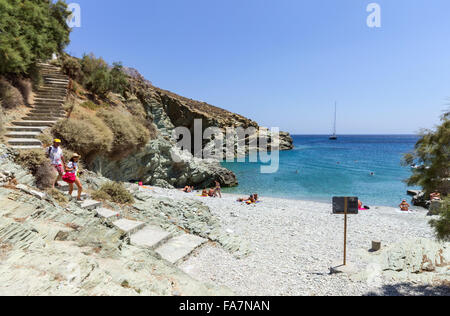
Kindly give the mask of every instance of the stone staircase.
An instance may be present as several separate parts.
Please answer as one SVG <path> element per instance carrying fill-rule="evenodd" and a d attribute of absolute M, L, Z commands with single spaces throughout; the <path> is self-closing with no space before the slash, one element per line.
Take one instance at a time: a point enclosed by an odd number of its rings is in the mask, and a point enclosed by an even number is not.
<path fill-rule="evenodd" d="M 101 202 L 89 199 L 86 195 L 82 195 L 83 201 L 79 202 L 80 207 L 85 209 L 94 211 L 98 217 L 103 219 L 107 223 L 115 227 L 122 232 L 123 236 L 128 236 L 132 245 L 153 250 L 157 253 L 165 260 L 175 265 L 181 262 L 191 254 L 195 250 L 208 241 L 206 239 L 190 234 L 185 233 L 175 236 L 159 227 L 135 220 L 123 219 L 120 213 L 109 209 L 103 208 Z M 64 192 L 68 192 L 68 184 L 59 181 L 58 189 Z M 77 197 L 77 191 L 73 191 L 72 197 Z"/>
<path fill-rule="evenodd" d="M 66 114 L 62 106 L 67 96 L 69 80 L 67 76 L 62 73 L 60 67 L 44 63 L 38 64 L 43 77 L 44 83 L 38 90 L 35 95 L 33 108 L 28 113 L 28 114 L 19 121 L 12 122 L 12 125 L 7 127 L 8 146 L 18 149 L 29 149 L 42 148 L 42 142 L 37 137 L 47 128 L 51 127 L 59 120 L 65 117 Z"/>

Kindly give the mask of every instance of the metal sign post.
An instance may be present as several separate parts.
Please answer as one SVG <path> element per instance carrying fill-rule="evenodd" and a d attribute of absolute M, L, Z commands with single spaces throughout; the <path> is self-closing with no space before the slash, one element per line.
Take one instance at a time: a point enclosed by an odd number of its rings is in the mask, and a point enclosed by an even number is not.
<path fill-rule="evenodd" d="M 359 199 L 356 197 L 333 197 L 333 214 L 339 214 L 344 215 L 344 253 L 343 266 L 347 266 L 347 242 L 348 220 L 348 214 L 359 214 L 358 203 Z"/>
<path fill-rule="evenodd" d="M 343 265 L 346 266 L 347 262 L 346 258 L 347 256 L 347 226 L 348 208 L 348 197 L 345 197 L 344 208 L 344 247 L 344 258 Z"/>

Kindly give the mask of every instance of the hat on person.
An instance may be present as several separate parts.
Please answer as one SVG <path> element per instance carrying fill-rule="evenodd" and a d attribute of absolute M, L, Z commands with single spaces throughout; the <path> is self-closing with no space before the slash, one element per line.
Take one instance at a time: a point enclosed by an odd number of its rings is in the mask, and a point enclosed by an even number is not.
<path fill-rule="evenodd" d="M 79 154 L 75 153 L 72 155 L 72 159 L 75 158 L 81 158 L 81 156 Z"/>
<path fill-rule="evenodd" d="M 54 143 L 61 143 L 61 140 L 59 139 L 54 139 Z"/>

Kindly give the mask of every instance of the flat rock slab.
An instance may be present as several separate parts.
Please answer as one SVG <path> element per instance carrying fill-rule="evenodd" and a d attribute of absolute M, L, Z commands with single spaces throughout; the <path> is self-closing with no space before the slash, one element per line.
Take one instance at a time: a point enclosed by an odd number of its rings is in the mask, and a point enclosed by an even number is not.
<path fill-rule="evenodd" d="M 184 259 L 189 255 L 197 248 L 203 244 L 208 240 L 194 235 L 187 234 L 183 234 L 183 235 L 172 238 L 167 243 L 156 249 L 156 252 L 164 259 L 173 264 L 177 264 Z"/>
<path fill-rule="evenodd" d="M 76 190 L 75 189 L 72 193 L 71 197 L 76 198 L 78 197 L 78 191 Z M 84 199 L 86 199 L 88 197 L 87 193 L 83 192 L 81 194 L 81 198 Z M 68 195 L 68 191 L 63 192 Z"/>
<path fill-rule="evenodd" d="M 168 240 L 172 235 L 161 228 L 156 226 L 145 226 L 143 229 L 132 235 L 131 235 L 130 239 L 132 245 L 146 247 L 146 248 L 155 249 L 161 245 Z"/>
<path fill-rule="evenodd" d="M 128 234 L 132 234 L 136 232 L 145 226 L 145 223 L 137 221 L 129 220 L 125 219 L 121 219 L 115 222 L 112 224 L 124 233 Z"/>
<path fill-rule="evenodd" d="M 69 186 L 68 183 L 67 183 L 63 181 L 59 181 L 57 182 L 58 186 L 56 188 L 60 190 L 61 191 L 67 191 L 69 190 Z"/>
<path fill-rule="evenodd" d="M 98 217 L 103 218 L 109 220 L 115 218 L 113 219 L 118 219 L 120 216 L 121 215 L 117 212 L 104 208 L 100 208 L 96 210 L 97 214 Z"/>
<path fill-rule="evenodd" d="M 79 202 L 80 207 L 88 210 L 92 210 L 102 206 L 102 203 L 98 201 L 92 200 L 87 200 L 85 201 Z"/>

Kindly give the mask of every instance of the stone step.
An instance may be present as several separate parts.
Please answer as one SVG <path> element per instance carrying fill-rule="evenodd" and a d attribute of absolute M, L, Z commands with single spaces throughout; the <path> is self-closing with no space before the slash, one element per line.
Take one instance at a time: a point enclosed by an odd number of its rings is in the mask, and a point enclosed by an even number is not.
<path fill-rule="evenodd" d="M 72 193 L 71 197 L 76 199 L 78 196 L 78 189 L 77 191 L 76 186 L 74 183 L 74 191 Z M 84 192 L 81 193 L 81 198 L 82 200 L 86 200 L 88 198 L 88 194 Z M 69 196 L 68 191 L 63 192 Z"/>
<path fill-rule="evenodd" d="M 44 78 L 55 78 L 60 79 L 69 80 L 67 76 L 58 72 L 54 72 L 46 71 L 41 73 Z"/>
<path fill-rule="evenodd" d="M 97 209 L 96 210 L 97 216 L 104 219 L 108 221 L 112 220 L 116 220 L 120 219 L 120 214 L 117 212 L 104 208 L 99 208 Z"/>
<path fill-rule="evenodd" d="M 136 232 L 145 226 L 145 223 L 137 221 L 124 219 L 120 219 L 114 222 L 113 221 L 113 225 L 121 231 L 126 234 L 132 234 Z"/>
<path fill-rule="evenodd" d="M 38 132 L 40 133 L 44 131 L 47 127 L 31 126 L 9 126 L 6 128 L 8 131 L 19 132 Z"/>
<path fill-rule="evenodd" d="M 29 112 L 32 113 L 31 111 L 41 111 L 45 112 L 60 113 L 64 113 L 65 115 L 65 111 L 62 106 L 37 106 L 39 107 L 35 107 Z"/>
<path fill-rule="evenodd" d="M 39 131 L 40 132 L 33 131 L 35 132 L 21 131 L 17 131 L 15 132 L 11 132 L 6 134 L 7 137 L 12 138 L 35 138 L 42 133 Z"/>
<path fill-rule="evenodd" d="M 41 141 L 37 139 L 25 138 L 13 138 L 8 140 L 8 144 L 10 145 L 19 146 L 29 146 L 27 145 L 34 146 L 42 146 L 42 142 Z"/>
<path fill-rule="evenodd" d="M 40 108 L 29 111 L 29 114 L 57 114 L 64 115 L 67 113 L 62 109 L 56 109 L 58 108 L 52 109 L 38 109 Z"/>
<path fill-rule="evenodd" d="M 42 92 L 37 92 L 36 97 L 41 98 L 48 98 L 48 96 L 56 96 L 58 97 L 67 95 L 67 93 L 63 91 L 40 91 Z"/>
<path fill-rule="evenodd" d="M 47 115 L 45 116 L 27 116 L 23 118 L 21 118 L 25 121 L 56 121 L 64 117 L 51 116 L 47 116 Z"/>
<path fill-rule="evenodd" d="M 64 102 L 65 100 L 61 98 L 39 98 L 37 97 L 34 99 L 37 103 L 38 101 L 43 102 Z"/>
<path fill-rule="evenodd" d="M 48 120 L 52 120 L 53 116 L 55 119 L 59 119 L 63 117 L 64 116 L 54 111 L 53 112 L 47 113 L 31 113 L 27 114 L 26 118 L 31 118 L 32 121 L 34 117 L 36 120 L 40 120 L 44 119 L 44 121 L 47 116 Z"/>
<path fill-rule="evenodd" d="M 20 126 L 31 126 L 36 127 L 45 126 L 49 127 L 54 125 L 57 122 L 55 121 L 41 121 L 37 120 L 31 121 L 26 120 L 24 121 L 18 121 L 12 122 L 13 125 Z"/>
<path fill-rule="evenodd" d="M 44 80 L 45 83 L 55 87 L 66 88 L 68 85 L 68 81 L 67 83 L 65 82 L 57 82 L 53 80 Z"/>
<path fill-rule="evenodd" d="M 131 235 L 130 238 L 131 244 L 137 246 L 148 248 L 154 250 L 159 247 L 164 243 L 171 238 L 171 233 L 167 232 L 161 228 L 157 226 L 153 226 L 147 225 L 137 232 Z"/>
<path fill-rule="evenodd" d="M 196 249 L 206 242 L 208 241 L 203 238 L 194 235 L 188 234 L 185 234 L 178 236 L 171 239 L 166 243 L 155 250 L 163 259 L 173 264 L 179 263 L 192 253 Z"/>
<path fill-rule="evenodd" d="M 86 201 L 78 202 L 78 203 L 80 207 L 89 210 L 93 210 L 102 206 L 102 203 L 98 201 L 92 200 L 84 200 Z"/>
<path fill-rule="evenodd" d="M 32 145 L 34 146 L 28 146 L 22 145 L 18 146 L 14 145 L 15 146 L 9 146 L 12 148 L 18 150 L 27 150 L 38 149 L 42 149 L 42 146 L 38 146 Z"/>
<path fill-rule="evenodd" d="M 69 89 L 61 87 L 56 87 L 52 85 L 42 85 L 42 87 L 41 85 L 37 91 L 66 91 Z"/>
<path fill-rule="evenodd" d="M 68 183 L 67 183 L 63 181 L 59 181 L 57 182 L 58 186 L 56 188 L 61 191 L 64 192 L 68 191 L 69 190 L 69 186 Z"/>

